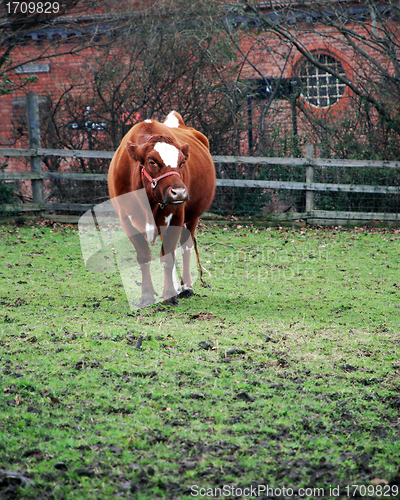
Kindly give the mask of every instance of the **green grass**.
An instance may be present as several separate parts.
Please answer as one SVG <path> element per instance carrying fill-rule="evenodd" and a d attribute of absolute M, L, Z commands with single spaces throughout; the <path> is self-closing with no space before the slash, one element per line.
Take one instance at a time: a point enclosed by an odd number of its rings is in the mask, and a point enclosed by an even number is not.
<path fill-rule="evenodd" d="M 191 494 L 202 488 L 234 487 L 233 499 L 241 497 L 239 487 L 263 485 L 275 488 L 310 488 L 302 498 L 317 498 L 312 488 L 325 488 L 318 498 L 334 498 L 328 488 L 340 486 L 340 498 L 355 498 L 351 484 L 370 488 L 368 498 L 394 498 L 400 479 L 400 232 L 356 230 L 281 230 L 233 224 L 225 227 L 201 224 L 198 240 L 209 289 L 195 283 L 195 296 L 174 307 L 159 304 L 133 312 L 129 307 L 119 275 L 87 273 L 81 259 L 78 232 L 71 226 L 0 226 L 0 382 L 0 464 L 3 469 L 20 472 L 33 483 L 17 489 L 18 479 L 0 478 L 0 498 L 69 499 L 153 498 L 183 499 L 207 497 Z M 204 490 L 209 496 L 225 498 L 220 491 Z M 134 349 L 139 335 L 145 336 L 141 349 Z"/>

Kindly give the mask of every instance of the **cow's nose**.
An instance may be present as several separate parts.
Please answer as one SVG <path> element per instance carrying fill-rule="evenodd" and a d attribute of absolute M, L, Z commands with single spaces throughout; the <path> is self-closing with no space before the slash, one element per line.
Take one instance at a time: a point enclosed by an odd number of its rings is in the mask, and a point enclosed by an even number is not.
<path fill-rule="evenodd" d="M 168 194 L 170 198 L 173 203 L 186 201 L 188 199 L 188 195 L 186 187 L 170 187 L 168 190 Z"/>

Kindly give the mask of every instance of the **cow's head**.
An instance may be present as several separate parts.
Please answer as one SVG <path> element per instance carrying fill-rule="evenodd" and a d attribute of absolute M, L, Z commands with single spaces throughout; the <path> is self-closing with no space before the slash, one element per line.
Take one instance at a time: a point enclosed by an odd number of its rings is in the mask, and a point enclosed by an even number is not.
<path fill-rule="evenodd" d="M 159 180 L 154 188 L 151 187 L 151 183 L 146 175 L 147 182 L 144 182 L 144 187 L 156 200 L 165 205 L 178 205 L 187 201 L 189 195 L 188 190 L 184 183 L 182 178 L 185 163 L 188 157 L 189 145 L 179 146 L 171 137 L 160 135 L 150 136 L 146 143 L 138 145 L 128 141 L 127 148 L 130 157 L 141 165 L 152 179 L 156 179 L 170 172 L 175 172 L 180 175 L 168 175 Z"/>

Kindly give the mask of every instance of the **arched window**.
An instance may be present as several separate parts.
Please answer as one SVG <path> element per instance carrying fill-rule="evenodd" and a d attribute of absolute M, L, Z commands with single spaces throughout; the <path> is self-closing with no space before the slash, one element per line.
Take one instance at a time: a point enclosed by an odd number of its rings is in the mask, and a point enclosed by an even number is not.
<path fill-rule="evenodd" d="M 317 107 L 327 107 L 331 106 L 340 100 L 344 93 L 346 85 L 332 75 L 325 69 L 321 69 L 315 66 L 309 61 L 304 61 L 300 68 L 299 73 L 300 83 L 302 87 L 302 95 L 309 103 Z M 330 68 L 337 74 L 345 76 L 345 72 L 340 62 L 329 55 L 325 54 L 320 54 L 314 57 L 326 68 Z"/>

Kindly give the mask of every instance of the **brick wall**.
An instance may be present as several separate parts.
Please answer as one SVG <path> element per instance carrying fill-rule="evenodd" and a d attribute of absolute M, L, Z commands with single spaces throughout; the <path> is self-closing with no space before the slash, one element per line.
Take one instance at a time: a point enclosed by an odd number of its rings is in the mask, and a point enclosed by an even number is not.
<path fill-rule="evenodd" d="M 32 71 L 36 69 L 37 82 L 31 84 L 24 90 L 15 92 L 8 96 L 0 96 L 0 110 L 2 119 L 0 125 L 0 146 L 16 145 L 15 140 L 14 128 L 19 116 L 24 113 L 24 98 L 26 91 L 37 92 L 41 97 L 49 93 L 55 98 L 60 96 L 68 82 L 76 76 L 81 76 L 82 72 L 89 71 L 85 66 L 85 57 L 91 53 L 89 49 L 76 55 L 65 55 L 55 58 L 41 60 Z M 249 61 L 244 64 L 239 78 L 246 79 L 266 77 L 290 79 L 294 77 L 303 60 L 303 56 L 295 50 L 290 50 L 288 46 L 275 35 L 264 33 L 259 35 L 250 33 L 241 35 L 240 43 L 242 52 L 247 55 Z M 328 28 L 317 28 L 305 34 L 298 33 L 298 38 L 311 50 L 328 53 L 340 61 L 349 79 L 356 78 L 361 71 L 367 70 L 359 64 L 358 60 L 340 37 L 331 38 Z M 30 41 L 13 52 L 13 62 L 24 62 L 34 57 L 45 48 L 46 41 L 42 42 Z M 273 117 L 290 130 L 291 124 L 291 113 L 287 102 L 283 101 L 274 107 L 281 110 Z M 346 90 L 345 98 L 332 107 L 342 111 L 350 94 Z M 254 127 L 258 126 L 257 121 L 260 115 L 256 110 L 254 118 Z M 68 43 L 64 43 L 59 46 L 61 51 L 68 50 Z M 26 76 L 30 73 L 18 75 L 14 73 L 11 77 L 17 80 L 19 76 Z M 300 118 L 299 127 L 300 133 L 304 126 Z M 273 127 L 274 123 L 270 120 L 265 127 Z M 362 29 L 350 25 L 350 29 Z M 254 70 L 255 65 L 259 72 Z M 315 109 L 316 113 L 322 112 Z"/>
<path fill-rule="evenodd" d="M 40 102 L 44 101 L 46 96 L 50 94 L 54 100 L 60 96 L 71 80 L 80 75 L 84 69 L 85 56 L 89 55 L 91 51 L 87 50 L 75 55 L 61 55 L 55 58 L 44 59 L 37 62 L 25 64 L 22 72 L 14 71 L 10 78 L 17 82 L 19 78 L 36 75 L 37 81 L 28 85 L 22 89 L 15 91 L 10 95 L 6 95 L 0 96 L 0 110 L 2 118 L 0 125 L 0 146 L 6 147 L 11 145 L 22 147 L 22 144 L 15 144 L 15 128 L 19 117 L 25 113 L 26 92 L 33 92 L 38 93 Z M 43 44 L 30 43 L 19 48 L 13 52 L 13 59 L 14 63 L 23 62 L 34 58 L 41 49 Z M 61 46 L 60 51 L 66 48 Z"/>

